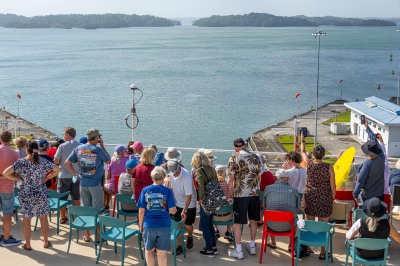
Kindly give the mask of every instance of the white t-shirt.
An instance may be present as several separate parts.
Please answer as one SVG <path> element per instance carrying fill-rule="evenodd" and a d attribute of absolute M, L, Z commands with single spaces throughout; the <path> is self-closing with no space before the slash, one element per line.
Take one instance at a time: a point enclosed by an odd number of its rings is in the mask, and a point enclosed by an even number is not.
<path fill-rule="evenodd" d="M 299 193 L 303 193 L 304 192 L 304 188 L 306 183 L 307 171 L 305 168 L 299 167 L 301 168 L 294 168 L 296 167 L 286 170 L 286 171 L 289 175 L 288 183 L 297 189 Z"/>
<path fill-rule="evenodd" d="M 189 208 L 194 208 L 196 207 L 197 197 L 192 177 L 189 171 L 188 172 L 185 168 L 181 167 L 181 169 L 180 174 L 176 177 L 174 177 L 171 173 L 170 176 L 170 180 L 175 200 L 176 206 L 180 208 L 184 208 L 185 207 L 186 197 L 190 195 L 192 196 L 191 201 L 188 207 Z"/>

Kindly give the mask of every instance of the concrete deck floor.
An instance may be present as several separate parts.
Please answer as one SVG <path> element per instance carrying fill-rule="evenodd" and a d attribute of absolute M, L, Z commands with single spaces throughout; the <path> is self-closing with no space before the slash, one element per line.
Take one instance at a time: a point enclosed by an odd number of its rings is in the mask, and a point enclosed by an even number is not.
<path fill-rule="evenodd" d="M 68 242 L 69 225 L 60 225 L 60 235 L 56 236 L 56 230 L 55 217 L 53 217 L 50 227 L 49 238 L 53 245 L 50 249 L 44 249 L 41 237 L 40 227 L 31 234 L 33 251 L 25 251 L 21 245 L 12 247 L 0 247 L 0 265 L 75 265 L 95 265 L 96 258 L 95 257 L 93 241 L 86 243 L 81 240 L 84 232 L 80 232 L 80 240 L 77 244 L 75 240 L 71 244 L 70 254 L 66 253 Z M 218 265 L 259 265 L 259 248 L 261 244 L 261 226 L 257 235 L 257 256 L 252 256 L 245 251 L 245 258 L 242 260 L 233 259 L 227 256 L 228 242 L 221 237 L 218 241 L 218 246 L 219 254 L 212 258 L 204 257 L 200 255 L 199 251 L 205 246 L 201 232 L 197 230 L 198 226 L 198 216 L 195 225 L 194 240 L 195 238 L 194 248 L 187 252 L 187 259 L 179 254 L 177 263 L 178 265 L 187 266 L 205 265 L 209 264 Z M 263 258 L 263 265 L 291 265 L 290 253 L 287 250 L 288 237 L 277 238 L 278 247 L 275 251 L 268 248 Z M 337 224 L 334 238 L 333 251 L 334 263 L 329 263 L 332 265 L 344 265 L 345 259 L 344 243 L 346 230 L 343 224 Z M 125 257 L 125 265 L 143 265 L 143 261 L 140 258 L 136 236 L 127 241 Z M 118 245 L 118 254 L 113 253 L 113 245 L 109 243 L 108 247 L 104 244 L 99 264 L 104 265 L 121 265 L 121 249 Z M 389 250 L 388 261 L 388 265 L 400 265 L 400 245 L 393 241 Z M 326 262 L 318 260 L 319 248 L 314 247 L 315 253 L 299 261 L 299 265 L 323 265 Z M 17 223 L 13 222 L 12 234 L 17 238 L 22 239 L 22 221 L 20 217 Z M 250 239 L 248 226 L 245 226 L 242 241 L 245 245 Z M 173 255 L 168 252 L 168 265 L 173 265 Z M 400 224 L 399 220 L 394 219 L 395 228 L 400 228 Z M 225 228 L 220 228 L 221 235 L 225 233 Z"/>

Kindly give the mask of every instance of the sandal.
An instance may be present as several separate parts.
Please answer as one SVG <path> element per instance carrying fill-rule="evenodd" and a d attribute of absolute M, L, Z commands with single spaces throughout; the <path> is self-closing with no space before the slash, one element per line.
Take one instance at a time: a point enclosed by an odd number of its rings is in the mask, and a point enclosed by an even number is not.
<path fill-rule="evenodd" d="M 68 222 L 68 218 L 66 217 L 60 219 L 60 224 L 66 224 Z"/>
<path fill-rule="evenodd" d="M 47 249 L 51 247 L 52 246 L 52 242 L 48 241 L 48 244 L 43 246 L 45 247 L 43 248 Z"/>
<path fill-rule="evenodd" d="M 29 249 L 26 245 L 27 244 L 23 244 L 22 247 L 23 249 L 28 251 L 32 251 L 32 250 L 31 246 Z"/>
<path fill-rule="evenodd" d="M 84 235 L 83 240 L 84 242 L 88 242 L 87 243 L 91 241 L 90 236 L 87 240 L 87 237 L 86 239 Z"/>
<path fill-rule="evenodd" d="M 325 253 L 320 253 L 319 258 L 319 260 L 325 260 L 326 258 L 326 253 L 324 252 Z M 330 252 L 328 252 L 328 258 L 330 258 L 331 254 L 330 256 Z"/>
<path fill-rule="evenodd" d="M 267 245 L 269 247 L 272 249 L 276 249 L 277 248 L 276 243 L 268 242 Z"/>

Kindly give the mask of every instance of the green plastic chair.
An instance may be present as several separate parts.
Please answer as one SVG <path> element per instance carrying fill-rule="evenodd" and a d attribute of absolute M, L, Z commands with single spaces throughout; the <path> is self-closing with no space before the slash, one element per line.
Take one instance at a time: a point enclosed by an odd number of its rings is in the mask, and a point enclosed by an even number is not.
<path fill-rule="evenodd" d="M 103 240 L 114 242 L 114 252 L 117 253 L 117 242 L 121 243 L 122 245 L 121 265 L 124 266 L 125 244 L 126 240 L 135 235 L 138 235 L 138 246 L 140 253 L 141 258 L 144 259 L 143 254 L 141 243 L 142 241 L 142 236 L 139 230 L 126 227 L 133 224 L 137 224 L 137 221 L 126 222 L 114 217 L 104 216 L 99 216 L 101 232 L 100 237 L 100 243 L 99 250 L 97 255 L 96 264 L 98 264 L 102 248 Z"/>
<path fill-rule="evenodd" d="M 61 198 L 69 195 L 71 193 L 69 192 L 59 193 L 59 192 L 52 190 L 48 190 L 48 194 L 49 198 L 48 198 L 50 206 L 49 219 L 51 223 L 51 212 L 56 212 L 57 214 L 57 235 L 59 235 L 59 231 L 60 213 L 60 209 L 66 207 L 71 204 L 69 200 L 62 200 Z M 35 228 L 34 226 L 34 231 L 36 231 L 37 226 L 39 217 L 36 217 Z"/>
<path fill-rule="evenodd" d="M 233 205 L 226 205 L 216 210 L 217 211 L 213 214 L 217 216 L 221 214 L 222 213 L 233 213 Z M 225 226 L 230 225 L 234 226 L 234 219 L 232 214 L 232 220 L 228 221 L 213 221 L 213 224 L 217 226 Z M 234 230 L 232 230 L 233 242 L 235 247 L 236 247 L 236 243 L 234 234 Z M 243 230 L 243 224 L 242 226 L 242 232 Z"/>
<path fill-rule="evenodd" d="M 79 230 L 94 230 L 94 235 L 95 255 L 97 255 L 97 229 L 99 221 L 98 215 L 103 211 L 89 206 L 69 206 L 68 208 L 70 229 L 69 233 L 69 237 L 67 253 L 69 254 L 70 247 L 72 238 L 72 230 L 76 228 L 76 239 L 79 243 Z"/>
<path fill-rule="evenodd" d="M 17 187 L 14 187 L 14 202 L 13 207 L 15 211 L 15 219 L 17 223 L 18 221 L 18 212 L 20 207 L 20 203 L 18 193 L 21 190 Z"/>
<path fill-rule="evenodd" d="M 303 228 L 298 228 L 298 238 L 296 250 L 296 266 L 298 265 L 298 260 L 300 252 L 300 246 L 301 244 L 309 246 L 321 246 L 325 247 L 326 252 L 325 257 L 326 255 L 326 266 L 328 266 L 329 262 L 328 250 L 330 250 L 331 257 L 331 261 L 333 262 L 332 241 L 333 236 L 335 232 L 334 229 L 334 224 L 327 223 L 323 222 L 304 220 L 305 224 Z"/>
<path fill-rule="evenodd" d="M 358 239 L 349 240 L 347 239 L 345 243 L 346 255 L 346 259 L 345 266 L 349 265 L 348 264 L 348 259 L 349 255 L 353 258 L 352 265 L 355 266 L 356 264 L 369 265 L 381 265 L 385 266 L 387 261 L 388 248 L 391 241 L 390 238 L 384 239 L 362 238 L 356 238 Z M 384 256 L 379 259 L 365 259 L 360 257 L 356 252 L 357 248 L 368 250 L 379 250 L 384 249 Z"/>
<path fill-rule="evenodd" d="M 137 217 L 138 215 L 138 209 L 135 211 L 126 211 L 122 209 L 121 204 L 126 204 L 131 205 L 135 204 L 135 200 L 133 198 L 132 200 L 132 195 L 126 194 L 116 194 L 117 215 L 117 219 L 121 215 L 125 216 L 124 217 L 124 221 L 126 221 L 126 217 Z"/>
<path fill-rule="evenodd" d="M 184 258 L 186 258 L 186 249 L 184 243 L 184 234 L 186 229 L 185 227 L 184 220 L 182 220 L 178 222 L 173 219 L 171 219 L 171 240 L 173 244 L 173 248 L 174 252 L 173 251 L 174 259 L 174 266 L 176 266 L 176 255 L 177 241 L 178 237 L 181 237 L 182 248 L 183 250 Z"/>

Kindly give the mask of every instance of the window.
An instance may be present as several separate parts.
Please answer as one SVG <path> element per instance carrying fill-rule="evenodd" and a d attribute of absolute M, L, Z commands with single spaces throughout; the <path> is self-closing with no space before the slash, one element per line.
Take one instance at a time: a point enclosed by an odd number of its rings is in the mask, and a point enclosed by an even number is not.
<path fill-rule="evenodd" d="M 358 118 L 358 115 L 355 115 L 355 118 Z"/>
<path fill-rule="evenodd" d="M 378 127 L 378 130 L 381 131 L 381 127 Z"/>

